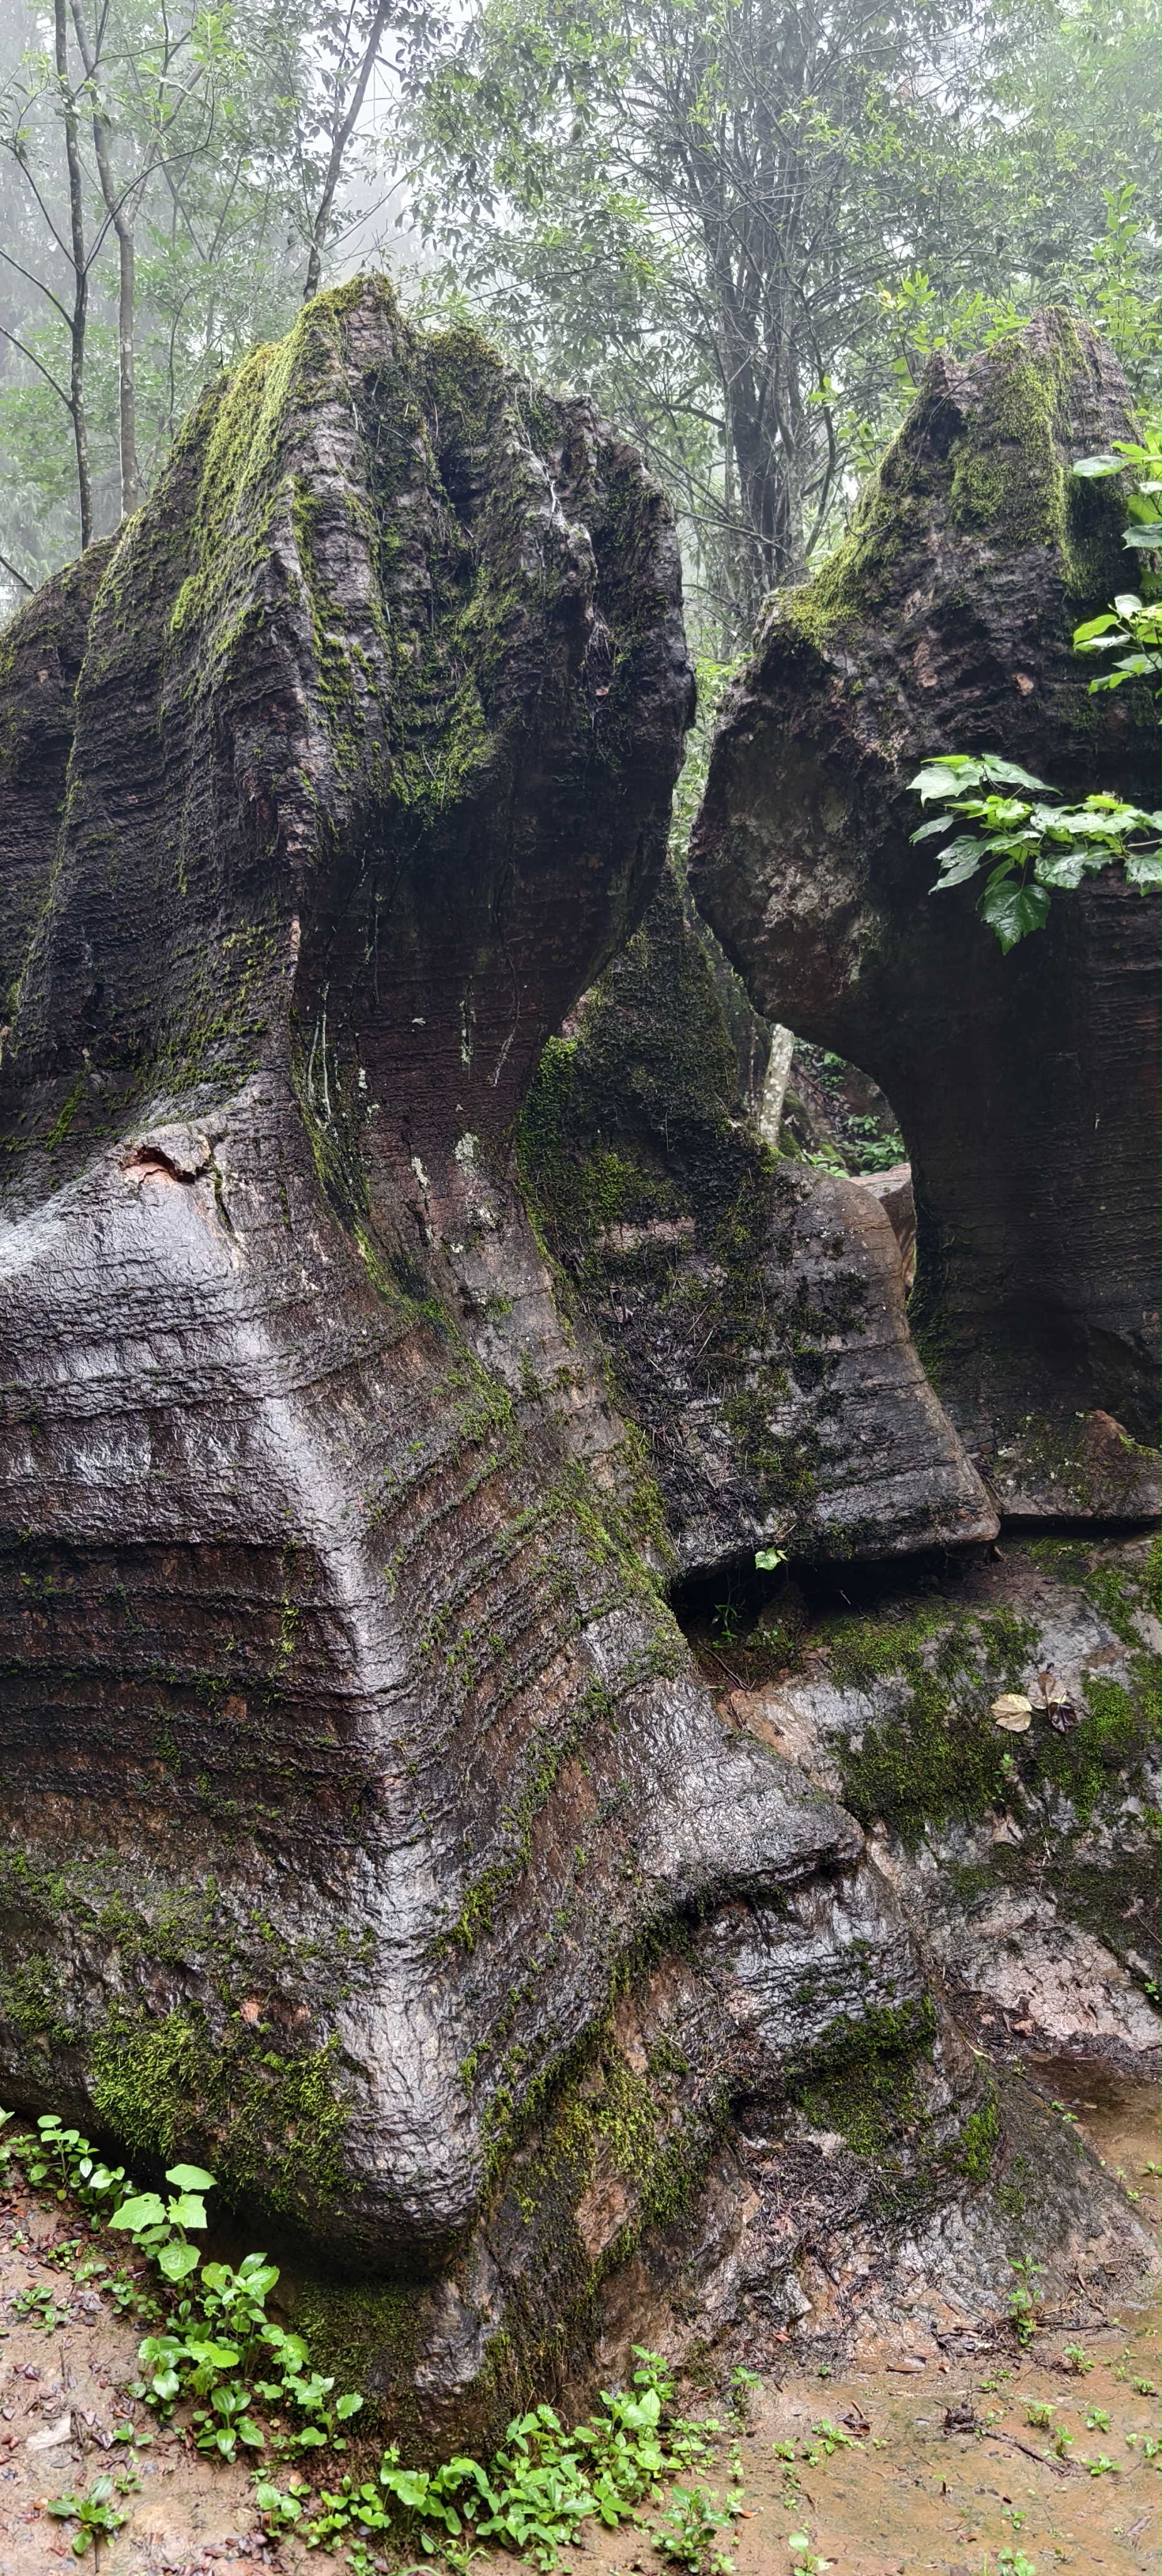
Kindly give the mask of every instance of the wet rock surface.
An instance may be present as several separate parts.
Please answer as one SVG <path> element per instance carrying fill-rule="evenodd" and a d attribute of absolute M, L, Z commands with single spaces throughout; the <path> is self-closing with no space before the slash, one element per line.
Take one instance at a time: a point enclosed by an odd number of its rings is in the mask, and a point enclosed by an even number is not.
<path fill-rule="evenodd" d="M 315 2353 L 417 2446 L 490 2440 L 547 2372 L 586 2386 L 618 2301 L 626 2325 L 678 2277 L 682 2350 L 754 2311 L 793 2318 L 802 2248 L 849 2241 L 869 2278 L 920 2227 L 936 2261 L 957 2228 L 962 2279 L 1002 2278 L 987 2067 L 956 2027 L 940 1957 L 857 1778 L 718 1709 L 664 1593 L 675 1572 L 753 1561 L 756 1538 L 856 1560 L 985 1539 L 996 1517 L 910 1346 L 893 1228 L 856 1181 L 777 1169 L 745 1122 L 704 963 L 683 1071 L 672 1003 L 700 958 L 661 883 L 669 798 L 691 700 L 671 513 L 633 454 L 580 404 L 538 394 L 466 332 L 424 341 L 368 279 L 311 306 L 289 339 L 203 398 L 151 499 L 116 544 L 40 593 L 13 627 L 5 1039 L 0 1602 L 6 1807 L 0 1861 L 0 2089 L 10 2102 L 63 2113 L 151 2174 L 180 2154 L 209 2166 L 238 2228 L 277 2245 Z M 593 985 L 567 1065 L 592 1068 L 618 1032 L 621 1128 L 569 1131 L 564 1159 L 599 1171 L 587 1218 L 600 1274 L 575 1267 L 532 1146 L 558 1031 Z M 1104 2187 L 1046 2164 L 1046 2247 L 1106 2224 Z M 789 2158 L 790 2203 L 750 2171 L 760 2135 Z M 697 1376 L 699 1299 L 717 1374 Z"/>
<path fill-rule="evenodd" d="M 1007 957 L 973 915 L 969 890 L 930 900 L 931 845 L 909 846 L 921 810 L 905 788 L 923 759 L 940 750 L 994 750 L 1070 795 L 1106 785 L 1150 805 L 1157 761 L 1147 688 L 1093 700 L 1071 629 L 1124 583 L 1121 512 L 1108 487 L 1073 477 L 1072 460 L 1127 434 L 1127 391 L 1110 356 L 1083 324 L 1046 312 L 1008 343 L 962 366 L 938 355 L 842 549 L 810 585 L 773 605 L 752 663 L 727 696 L 691 847 L 690 888 L 761 1010 L 866 1068 L 893 1103 L 911 1160 L 920 1236 L 914 1315 L 946 1407 L 1007 1512 L 1129 1518 L 1157 1511 L 1156 975 L 1157 907 L 1110 874 L 1053 903 L 1048 926 Z M 1122 1426 L 1111 1442 L 1094 1436 L 1095 1416 Z"/>
<path fill-rule="evenodd" d="M 797 1933 L 806 2004 L 751 1990 L 784 1894 L 861 1870 L 861 1828 L 794 1768 L 721 1724 L 656 1580 L 670 1559 L 655 1486 L 554 1291 L 517 1185 L 511 1128 L 546 1036 L 630 933 L 656 887 L 690 693 L 671 514 L 632 456 L 580 405 L 541 400 L 466 333 L 424 342 L 367 280 L 313 306 L 289 340 L 203 399 L 152 498 L 110 554 L 35 599 L 15 628 L 11 849 L 28 781 L 28 861 L 9 915 L 17 1009 L 3 1066 L 8 1178 L 3 1228 L 6 1832 L 1 1884 L 0 2061 L 9 2100 L 62 2111 L 139 2160 L 197 2156 L 235 2207 L 299 2238 L 304 2310 L 402 2421 L 435 2434 L 499 2421 L 562 2332 L 584 2349 L 598 2280 L 705 2169 L 750 2056 L 770 2072 L 842 2021 L 830 1914 Z M 924 1974 L 884 1884 L 866 1957 L 923 2013 Z M 642 2073 L 610 2034 L 616 1997 L 638 1992 L 662 2056 Z M 938 1433 L 976 1527 L 980 1495 L 913 1364 L 914 1404 Z M 63 674 L 47 734 L 38 693 L 57 636 Z M 70 713 L 68 792 L 52 843 Z"/>
<path fill-rule="evenodd" d="M 941 1543 L 959 1545 L 995 1534 L 995 1515 L 920 1366 L 906 1323 L 899 1243 L 875 1185 L 771 1156 L 744 1115 L 734 1052 L 709 967 L 668 880 L 633 940 L 546 1051 L 521 1124 L 520 1165 L 547 1242 L 590 1333 L 601 1343 L 621 1410 L 640 1428 L 681 1574 L 700 1572 L 775 1543 L 798 1556 L 878 1557 Z"/>

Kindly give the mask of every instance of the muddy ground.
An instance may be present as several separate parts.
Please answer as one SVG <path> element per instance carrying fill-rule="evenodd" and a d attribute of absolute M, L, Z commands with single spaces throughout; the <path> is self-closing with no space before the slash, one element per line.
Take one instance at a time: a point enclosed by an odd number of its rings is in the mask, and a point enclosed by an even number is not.
<path fill-rule="evenodd" d="M 753 2393 L 747 2425 L 725 2435 L 701 2482 L 742 2505 L 727 2544 L 737 2576 L 787 2576 L 796 2561 L 787 2536 L 806 2532 L 814 2555 L 849 2576 L 1000 2576 L 1006 2551 L 1046 2576 L 1054 2569 L 1140 2571 L 1158 2564 L 1158 2460 L 1144 2457 L 1142 2437 L 1157 2440 L 1157 2400 L 1134 2383 L 1158 2384 L 1158 2336 L 1152 2311 L 1097 2315 L 1079 2282 L 1076 2315 L 1089 2323 L 1043 2330 L 1023 2355 L 1006 2330 L 958 2334 L 945 2319 L 933 2333 L 930 2296 L 919 2296 L 912 2328 L 889 2343 L 868 2341 L 852 2366 L 830 2377 L 791 2358 Z M 46 2503 L 111 2472 L 125 2483 L 126 2527 L 99 2552 L 99 2576 L 195 2576 L 248 2560 L 286 2573 L 328 2563 L 293 2541 L 263 2542 L 245 2471 L 202 2459 L 180 2432 L 159 2430 L 128 2395 L 140 2333 L 74 2277 L 84 2255 L 67 2211 L 16 2188 L 0 2211 L 0 2576 L 42 2576 L 73 2559 L 74 2524 L 50 2518 Z M 1090 2066 L 1051 2065 L 1031 2071 L 1077 2113 L 1089 2151 L 1103 2158 L 1144 2216 L 1159 2217 L 1159 2090 Z M 594 2532 L 564 2562 L 585 2561 L 597 2576 L 661 2570 L 645 2514 L 641 2527 Z M 41 2326 L 16 2306 L 28 2291 L 47 2291 L 58 2323 Z M 691 2413 L 701 2414 L 728 2394 L 707 2380 L 687 2391 Z M 1061 2366 L 1066 2346 L 1081 2340 L 1092 2366 L 1079 2377 Z M 975 2430 L 945 2429 L 945 2413 L 972 2409 Z M 137 2451 L 114 2439 L 119 2426 L 151 2438 Z M 825 2421 L 847 2435 L 850 2448 L 814 2432 Z M 1048 2430 L 1028 2420 L 1038 2403 L 1054 2409 Z M 1063 2461 L 1051 2449 L 1057 2427 L 1072 2437 Z M 514 2565 L 480 2559 L 480 2576 Z M 794 2446 L 793 2464 L 778 2456 L 775 2445 Z"/>

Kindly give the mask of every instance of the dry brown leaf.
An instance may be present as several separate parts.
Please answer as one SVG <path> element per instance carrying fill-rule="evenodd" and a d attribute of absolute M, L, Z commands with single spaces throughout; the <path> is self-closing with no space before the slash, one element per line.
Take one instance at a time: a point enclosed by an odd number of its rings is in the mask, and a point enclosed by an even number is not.
<path fill-rule="evenodd" d="M 1002 1695 L 992 1703 L 990 1712 L 997 1725 L 1010 1732 L 1023 1733 L 1030 1727 L 1033 1713 L 1031 1702 L 1022 1694 L 1009 1693 Z"/>

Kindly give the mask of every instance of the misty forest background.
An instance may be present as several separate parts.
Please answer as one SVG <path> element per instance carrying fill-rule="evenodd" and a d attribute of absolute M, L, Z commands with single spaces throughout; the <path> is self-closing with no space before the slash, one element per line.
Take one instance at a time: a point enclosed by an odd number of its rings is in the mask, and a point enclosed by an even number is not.
<path fill-rule="evenodd" d="M 657 0 L 417 0 L 220 0 L 54 0 L 44 8 L 5 0 L 0 18 L 0 614 L 140 502 L 202 385 L 290 325 L 304 297 L 369 265 L 392 271 L 406 308 L 425 321 L 477 318 L 510 356 L 559 388 L 584 388 L 639 443 L 679 507 L 693 640 L 710 667 L 739 652 L 769 589 L 800 577 L 839 541 L 864 474 L 899 422 L 932 349 L 968 354 L 1050 301 L 1089 316 L 1112 342 L 1146 414 L 1158 401 L 1157 10 L 1146 0 Z"/>

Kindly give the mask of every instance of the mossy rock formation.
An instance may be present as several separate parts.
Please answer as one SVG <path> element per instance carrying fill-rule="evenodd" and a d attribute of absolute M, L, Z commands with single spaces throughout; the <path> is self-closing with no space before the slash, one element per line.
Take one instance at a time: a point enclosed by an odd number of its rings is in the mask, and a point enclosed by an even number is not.
<path fill-rule="evenodd" d="M 2 1704 L 6 1801 L 0 1889 L 0 2082 L 10 2101 L 64 2110 L 141 2162 L 194 2153 L 235 2203 L 297 2235 L 302 2264 L 331 2264 L 332 2343 L 348 2328 L 401 2424 L 491 2423 L 567 2329 L 584 2340 L 598 2278 L 688 2191 L 716 2145 L 733 2085 L 725 1988 L 788 1903 L 807 1906 L 793 1995 L 755 2006 L 769 2066 L 827 2051 L 867 2009 L 869 2048 L 933 2038 L 923 1969 L 891 1899 L 861 1877 L 861 1828 L 785 1763 L 724 1732 L 660 1588 L 673 1554 L 638 1436 L 611 1405 L 597 1343 L 562 1312 L 516 1181 L 512 1132 L 546 1039 L 631 934 L 657 888 L 691 691 L 672 514 L 634 456 L 579 403 L 541 395 L 469 333 L 419 338 L 374 279 L 317 300 L 291 335 L 204 396 L 143 512 L 30 603 L 5 637 L 5 914 Z M 665 2022 L 670 1979 L 695 2038 L 640 2063 L 610 2036 L 620 1997 Z M 940 2115 L 953 2134 L 977 2081 L 954 2039 Z M 860 1920 L 859 1976 L 835 1974 L 835 1927 L 847 1905 Z"/>
<path fill-rule="evenodd" d="M 710 961 L 668 873 L 640 928 L 543 1057 L 520 1124 L 518 1154 L 527 1192 L 578 1316 L 605 1351 L 616 1404 L 641 1432 L 664 1514 L 664 1533 L 683 1575 L 714 1571 L 774 1544 L 795 1558 L 877 1558 L 993 1538 L 998 1524 L 979 1481 L 924 1375 L 908 1330 L 898 1243 L 881 1206 L 852 1180 L 774 1156 L 744 1111 L 737 1059 Z"/>
<path fill-rule="evenodd" d="M 1089 327 L 1049 311 L 969 365 L 933 357 L 917 399 L 838 553 L 807 588 L 774 601 L 751 664 L 728 698 L 692 843 L 691 889 L 762 1010 L 865 1067 L 892 1100 L 912 1158 L 920 1255 L 912 1318 L 941 1397 L 1005 1512 L 1131 1518 L 1156 1511 L 1158 902 L 1128 889 L 1117 869 L 1054 901 L 1048 926 L 1007 957 L 973 913 L 969 889 L 930 900 L 932 845 L 909 845 L 921 812 L 906 782 L 933 752 L 994 750 L 1071 795 L 1109 787 L 1151 806 L 1158 776 L 1156 715 L 1146 683 L 1093 699 L 1071 630 L 1130 580 L 1117 489 L 1073 476 L 1072 460 L 1132 433 L 1126 384 Z"/>

